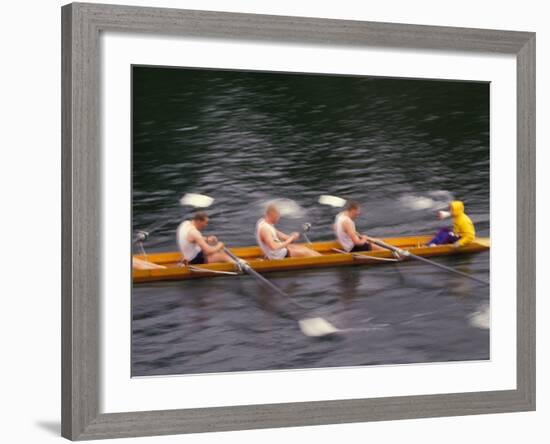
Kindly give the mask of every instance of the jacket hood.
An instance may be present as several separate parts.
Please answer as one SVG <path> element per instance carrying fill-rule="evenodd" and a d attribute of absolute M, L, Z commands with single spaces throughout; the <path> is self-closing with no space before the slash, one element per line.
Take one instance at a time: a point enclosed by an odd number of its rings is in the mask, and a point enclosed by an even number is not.
<path fill-rule="evenodd" d="M 451 214 L 454 216 L 458 216 L 464 213 L 464 203 L 461 201 L 456 200 L 458 201 L 452 201 L 450 204 Z"/>

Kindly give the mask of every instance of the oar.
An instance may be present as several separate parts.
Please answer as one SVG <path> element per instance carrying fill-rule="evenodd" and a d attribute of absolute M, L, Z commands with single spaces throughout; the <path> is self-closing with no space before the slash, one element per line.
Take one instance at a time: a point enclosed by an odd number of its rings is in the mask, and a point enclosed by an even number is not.
<path fill-rule="evenodd" d="M 373 256 L 365 253 L 359 253 L 347 252 L 347 251 L 336 248 L 332 248 L 331 250 L 341 254 L 351 255 L 354 259 L 363 260 L 374 260 L 390 262 L 399 262 L 399 260 L 394 258 L 390 259 L 391 258 L 385 258 Z"/>
<path fill-rule="evenodd" d="M 408 250 L 404 250 L 376 239 L 369 238 L 370 242 L 396 253 L 401 256 L 413 258 L 449 272 L 463 276 L 486 285 L 490 285 L 489 281 L 467 274 L 455 269 L 414 254 L 409 252 Z M 324 195 L 319 197 L 319 203 L 335 207 L 343 207 L 347 203 L 345 199 L 336 196 L 328 195 Z"/>
<path fill-rule="evenodd" d="M 404 250 L 391 245 L 377 239 L 369 238 L 369 241 L 383 248 L 387 249 L 400 255 L 400 256 L 409 257 L 418 260 L 436 267 L 449 272 L 454 273 L 473 280 L 486 285 L 491 285 L 488 281 L 466 273 L 460 271 L 434 261 L 432 261 L 424 257 L 416 255 L 407 250 Z"/>
<path fill-rule="evenodd" d="M 301 330 L 306 336 L 313 336 L 318 337 L 333 334 L 339 331 L 337 328 L 321 317 L 317 317 L 313 318 L 298 319 L 298 323 Z M 304 307 L 291 299 L 289 295 L 264 277 L 252 268 L 247 262 L 233 254 L 228 248 L 224 248 L 224 250 L 229 257 L 236 263 L 236 265 L 246 273 L 254 277 L 261 283 L 267 287 L 302 309 L 304 309 Z"/>

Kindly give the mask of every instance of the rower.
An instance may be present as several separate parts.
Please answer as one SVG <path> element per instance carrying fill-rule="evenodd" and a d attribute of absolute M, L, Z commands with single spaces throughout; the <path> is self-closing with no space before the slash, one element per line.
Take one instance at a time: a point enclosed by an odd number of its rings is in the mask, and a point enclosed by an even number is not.
<path fill-rule="evenodd" d="M 360 205 L 356 202 L 351 200 L 346 202 L 345 210 L 336 215 L 334 226 L 336 236 L 339 243 L 346 252 L 353 252 L 377 250 L 383 249 L 371 241 L 375 239 L 373 239 L 366 235 L 360 234 L 356 231 L 355 223 L 354 220 L 360 215 Z"/>
<path fill-rule="evenodd" d="M 208 263 L 232 262 L 231 258 L 224 252 L 224 244 L 218 241 L 216 236 L 208 236 L 206 239 L 201 232 L 207 227 L 209 219 L 207 213 L 203 211 L 199 211 L 194 216 L 192 220 L 184 220 L 178 227 L 176 236 L 179 249 L 182 255 L 182 259 L 188 264 L 194 265 Z"/>
<path fill-rule="evenodd" d="M 320 256 L 320 253 L 304 246 L 293 244 L 301 235 L 295 232 L 288 235 L 276 229 L 275 226 L 280 218 L 280 212 L 274 204 L 269 204 L 266 209 L 264 216 L 257 221 L 256 228 L 256 237 L 258 244 L 268 259 L 282 259 L 290 257 L 307 257 Z"/>
<path fill-rule="evenodd" d="M 461 201 L 452 201 L 449 205 L 449 211 L 439 211 L 437 214 L 438 219 L 444 219 L 451 216 L 453 220 L 453 228 L 447 227 L 440 229 L 433 239 L 428 242 L 428 247 L 445 244 L 451 244 L 456 248 L 468 245 L 474 240 L 476 234 L 474 225 L 471 219 L 466 214 L 464 210 L 464 203 Z"/>

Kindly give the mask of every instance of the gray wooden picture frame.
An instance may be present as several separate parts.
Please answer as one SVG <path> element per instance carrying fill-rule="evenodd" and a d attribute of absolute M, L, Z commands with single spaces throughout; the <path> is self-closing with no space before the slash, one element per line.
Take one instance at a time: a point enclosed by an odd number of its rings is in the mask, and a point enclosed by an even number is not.
<path fill-rule="evenodd" d="M 535 410 L 535 33 L 307 18 L 74 3 L 62 7 L 62 436 L 74 440 L 312 425 Z M 271 40 L 339 46 L 370 46 L 510 54 L 517 57 L 517 386 L 514 390 L 309 402 L 116 413 L 99 412 L 100 256 L 100 183 L 101 173 L 100 144 L 100 33 L 105 31 L 163 34 L 263 41 Z"/>

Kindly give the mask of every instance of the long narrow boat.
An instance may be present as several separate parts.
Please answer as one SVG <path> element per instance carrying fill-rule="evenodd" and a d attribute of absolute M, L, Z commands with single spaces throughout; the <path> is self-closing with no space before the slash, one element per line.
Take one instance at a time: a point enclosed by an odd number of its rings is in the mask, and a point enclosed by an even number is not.
<path fill-rule="evenodd" d="M 231 252 L 248 263 L 253 269 L 261 273 L 268 272 L 342 266 L 383 264 L 394 258 L 389 250 L 378 250 L 369 252 L 352 254 L 336 251 L 342 248 L 335 242 L 317 242 L 306 245 L 322 254 L 322 256 L 302 258 L 288 258 L 277 260 L 266 260 L 258 246 L 232 248 Z M 186 266 L 181 264 L 181 254 L 177 252 L 134 255 L 135 260 L 148 262 L 163 267 L 151 269 L 133 269 L 133 282 L 140 282 L 160 281 L 222 276 L 236 272 L 236 266 L 232 263 L 216 263 L 193 266 Z M 455 248 L 451 245 L 445 245 L 429 247 L 425 245 L 432 237 L 427 235 L 387 238 L 381 239 L 386 243 L 408 251 L 415 255 L 425 257 L 476 253 L 490 249 L 490 239 L 481 237 L 476 239 L 466 247 Z"/>

